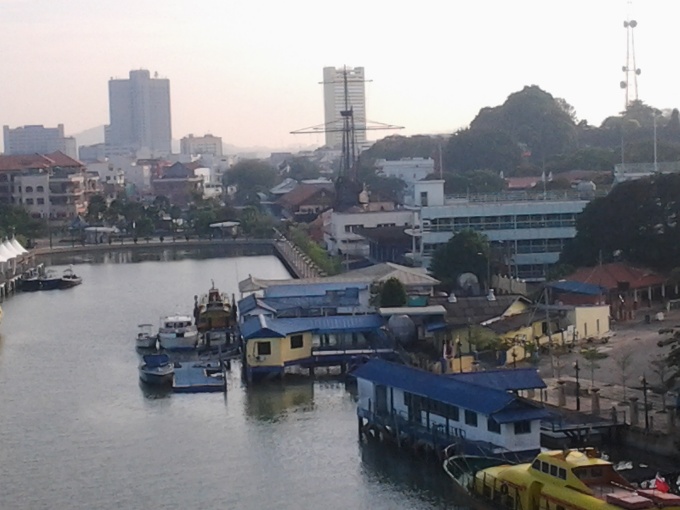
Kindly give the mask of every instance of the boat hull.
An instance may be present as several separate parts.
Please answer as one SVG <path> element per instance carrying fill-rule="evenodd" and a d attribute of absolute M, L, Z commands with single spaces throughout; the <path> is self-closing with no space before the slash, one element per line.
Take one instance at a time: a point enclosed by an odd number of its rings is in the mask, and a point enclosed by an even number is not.
<path fill-rule="evenodd" d="M 139 378 L 145 383 L 152 385 L 163 385 L 172 384 L 174 377 L 174 369 L 171 367 L 167 370 L 148 369 L 143 366 L 139 370 Z"/>
<path fill-rule="evenodd" d="M 30 279 L 22 280 L 20 285 L 23 292 L 30 292 L 46 290 L 55 290 L 60 288 L 61 280 L 60 278 L 32 278 Z"/>
<path fill-rule="evenodd" d="M 181 333 L 182 337 L 177 334 L 173 333 L 159 333 L 158 337 L 160 345 L 163 349 L 170 350 L 190 350 L 196 348 L 198 341 L 198 331 Z"/>
<path fill-rule="evenodd" d="M 81 278 L 62 278 L 59 283 L 58 289 L 66 289 L 74 287 L 79 285 L 83 282 Z"/>

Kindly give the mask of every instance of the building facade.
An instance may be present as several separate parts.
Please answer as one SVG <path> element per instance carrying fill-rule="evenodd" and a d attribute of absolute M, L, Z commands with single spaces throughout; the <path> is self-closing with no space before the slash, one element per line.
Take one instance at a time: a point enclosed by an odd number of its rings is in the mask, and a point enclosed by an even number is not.
<path fill-rule="evenodd" d="M 195 137 L 192 133 L 180 139 L 180 150 L 181 154 L 192 155 L 197 155 L 210 154 L 217 157 L 221 157 L 223 154 L 223 150 L 222 139 L 211 134 L 207 134 L 203 136 Z"/>
<path fill-rule="evenodd" d="M 343 68 L 325 67 L 323 71 L 324 101 L 325 122 L 327 130 L 325 136 L 325 146 L 332 148 L 339 148 L 342 144 L 342 131 L 343 123 L 341 112 L 349 108 L 353 111 L 356 141 L 357 146 L 363 146 L 366 142 L 366 110 L 365 87 L 365 75 L 363 67 L 347 67 Z M 345 95 L 345 80 L 347 85 L 347 95 Z"/>
<path fill-rule="evenodd" d="M 109 86 L 110 125 L 106 128 L 106 146 L 110 154 L 129 153 L 145 148 L 155 155 L 165 155 L 171 153 L 171 129 L 170 84 L 168 79 L 152 78 L 148 70 L 134 70 L 129 72 L 129 79 L 110 79 Z"/>
<path fill-rule="evenodd" d="M 12 129 L 8 125 L 3 126 L 4 154 L 9 155 L 34 154 L 48 154 L 54 152 L 59 151 L 70 157 L 75 159 L 77 156 L 75 138 L 64 136 L 64 125 L 60 124 L 55 128 L 47 128 L 41 125 L 29 125 Z"/>

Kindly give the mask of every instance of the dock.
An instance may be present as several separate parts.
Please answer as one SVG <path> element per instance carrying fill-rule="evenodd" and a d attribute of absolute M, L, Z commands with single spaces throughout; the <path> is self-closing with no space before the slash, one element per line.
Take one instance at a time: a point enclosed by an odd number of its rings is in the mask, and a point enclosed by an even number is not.
<path fill-rule="evenodd" d="M 186 362 L 175 362 L 174 379 L 172 387 L 173 392 L 178 393 L 191 393 L 226 392 L 225 365 L 219 361 L 190 361 Z"/>

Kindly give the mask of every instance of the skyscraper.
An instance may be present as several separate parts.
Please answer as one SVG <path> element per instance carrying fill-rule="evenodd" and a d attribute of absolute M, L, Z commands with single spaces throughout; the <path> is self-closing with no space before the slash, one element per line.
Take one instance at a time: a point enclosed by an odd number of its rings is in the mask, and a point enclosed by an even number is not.
<path fill-rule="evenodd" d="M 149 149 L 153 155 L 162 155 L 171 153 L 170 83 L 168 79 L 151 78 L 148 70 L 135 70 L 129 72 L 129 79 L 110 79 L 109 86 L 110 124 L 106 130 L 106 147 L 112 154 L 124 151 L 134 152 L 140 149 Z"/>
<path fill-rule="evenodd" d="M 326 146 L 337 148 L 342 145 L 342 130 L 343 122 L 340 112 L 348 107 L 352 107 L 354 120 L 356 141 L 358 147 L 366 143 L 366 121 L 365 78 L 364 67 L 346 68 L 325 67 L 323 70 L 324 104 L 326 131 Z M 345 72 L 347 80 L 347 105 L 345 95 Z"/>

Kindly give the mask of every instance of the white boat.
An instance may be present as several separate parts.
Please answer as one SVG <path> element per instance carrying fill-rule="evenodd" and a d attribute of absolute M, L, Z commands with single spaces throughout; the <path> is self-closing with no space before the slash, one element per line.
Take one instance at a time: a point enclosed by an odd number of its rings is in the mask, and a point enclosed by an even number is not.
<path fill-rule="evenodd" d="M 183 315 L 166 316 L 161 320 L 161 324 L 158 334 L 158 339 L 162 348 L 169 350 L 180 350 L 195 349 L 198 342 L 199 336 L 197 327 L 193 324 L 193 320 L 191 316 Z"/>
<path fill-rule="evenodd" d="M 151 354 L 143 356 L 143 360 L 139 367 L 139 375 L 141 380 L 146 383 L 156 385 L 162 385 L 172 383 L 174 376 L 174 365 L 170 362 L 169 357 L 165 354 Z"/>
<path fill-rule="evenodd" d="M 155 349 L 157 341 L 157 335 L 153 334 L 152 329 L 153 328 L 152 324 L 140 324 L 138 326 L 139 330 L 136 339 L 136 347 L 139 349 Z"/>

